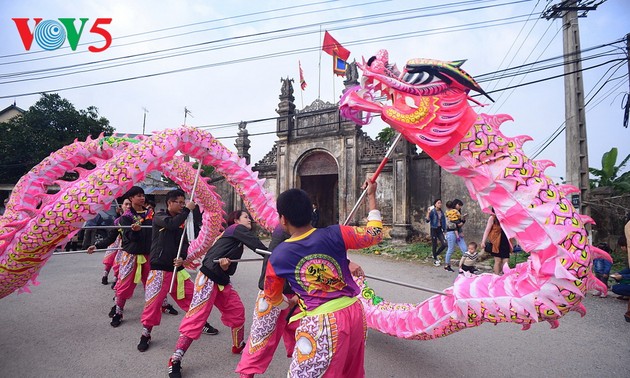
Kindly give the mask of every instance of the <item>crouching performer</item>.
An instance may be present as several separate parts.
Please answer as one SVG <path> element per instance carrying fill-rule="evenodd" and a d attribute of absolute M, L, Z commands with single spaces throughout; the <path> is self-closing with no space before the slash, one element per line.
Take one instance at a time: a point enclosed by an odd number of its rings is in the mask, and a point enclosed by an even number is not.
<path fill-rule="evenodd" d="M 213 306 L 216 306 L 221 313 L 221 320 L 226 326 L 231 328 L 233 345 L 231 353 L 240 354 L 245 346 L 244 335 L 245 311 L 244 306 L 238 293 L 231 285 L 230 278 L 236 271 L 238 263 L 230 261 L 240 259 L 243 253 L 244 245 L 253 250 L 259 249 L 267 251 L 267 247 L 258 239 L 252 230 L 251 218 L 243 209 L 229 213 L 227 221 L 228 226 L 206 254 L 194 284 L 194 291 L 191 304 L 180 325 L 179 329 L 180 335 L 173 354 L 169 360 L 168 366 L 170 378 L 181 378 L 181 359 L 194 340 L 198 339 L 202 333 Z"/>
<path fill-rule="evenodd" d="M 272 305 L 282 309 L 291 306 L 295 299 L 289 300 L 281 293 L 286 279 L 296 294 L 301 311 L 290 320 L 301 320 L 295 334 L 296 342 L 288 377 L 364 377 L 364 354 L 367 328 L 363 308 L 356 296 L 361 292 L 352 277 L 346 250 L 363 248 L 376 244 L 382 240 L 382 227 L 381 216 L 376 204 L 376 184 L 367 180 L 364 185 L 367 190 L 369 210 L 367 227 L 354 227 L 337 225 L 316 229 L 310 225 L 311 200 L 306 192 L 298 189 L 291 189 L 280 194 L 276 202 L 281 224 L 292 237 L 277 246 L 270 258 L 265 281 L 265 296 Z"/>

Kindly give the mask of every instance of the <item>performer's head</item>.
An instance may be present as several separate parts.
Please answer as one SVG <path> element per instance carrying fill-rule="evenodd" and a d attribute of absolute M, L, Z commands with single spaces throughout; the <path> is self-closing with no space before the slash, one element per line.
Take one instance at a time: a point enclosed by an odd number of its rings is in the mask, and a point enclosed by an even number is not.
<path fill-rule="evenodd" d="M 276 205 L 280 218 L 280 223 L 286 228 L 286 223 L 288 223 L 294 227 L 303 227 L 310 224 L 311 220 L 311 209 L 312 203 L 307 193 L 300 189 L 289 189 L 280 194 L 278 197 Z"/>
<path fill-rule="evenodd" d="M 249 229 L 253 228 L 252 227 L 252 223 L 249 215 L 246 211 L 242 210 L 238 210 L 231 212 L 228 216 L 226 220 L 228 226 L 231 226 L 233 224 L 239 224 L 244 226 Z"/>
<path fill-rule="evenodd" d="M 166 196 L 166 201 L 167 211 L 171 214 L 177 215 L 182 211 L 186 204 L 185 201 L 185 194 L 182 190 L 176 189 L 168 192 Z"/>
<path fill-rule="evenodd" d="M 131 201 L 127 198 L 125 198 L 121 206 L 122 210 L 123 213 L 130 209 L 131 205 Z"/>
<path fill-rule="evenodd" d="M 138 210 L 144 206 L 145 200 L 145 196 L 144 191 L 141 187 L 137 186 L 132 186 L 126 194 L 125 197 L 131 201 L 131 204 L 134 209 Z"/>

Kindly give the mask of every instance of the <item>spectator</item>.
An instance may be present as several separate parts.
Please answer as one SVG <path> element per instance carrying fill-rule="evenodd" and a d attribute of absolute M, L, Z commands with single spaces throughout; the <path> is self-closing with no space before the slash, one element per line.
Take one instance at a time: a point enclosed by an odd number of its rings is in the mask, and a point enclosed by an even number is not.
<path fill-rule="evenodd" d="M 615 279 L 618 283 L 612 286 L 612 291 L 616 294 L 620 295 L 619 299 L 623 299 L 627 300 L 630 295 L 630 267 L 627 267 L 618 272 L 610 275 L 611 278 Z M 628 252 L 627 239 L 625 236 L 619 238 L 618 244 L 624 251 Z M 627 312 L 624 315 L 625 320 L 630 323 L 630 302 L 629 300 Z"/>
<path fill-rule="evenodd" d="M 593 270 L 596 276 L 602 283 L 608 287 L 609 274 L 612 266 L 612 262 L 602 258 L 597 258 L 593 260 Z M 598 248 L 610 254 L 612 250 L 607 243 L 603 242 L 597 245 L 597 249 Z M 594 296 L 598 296 L 602 298 L 607 297 L 607 294 L 596 289 L 593 293 Z"/>
<path fill-rule="evenodd" d="M 446 219 L 442 210 L 442 203 L 441 199 L 436 199 L 433 205 L 429 209 L 426 216 L 425 221 L 430 223 L 430 233 L 432 241 L 432 253 L 434 261 L 434 266 L 439 267 L 441 263 L 439 255 L 447 246 L 446 240 L 444 236 L 444 232 L 446 229 Z M 439 249 L 437 248 L 438 240 L 441 245 Z"/>
<path fill-rule="evenodd" d="M 492 213 L 489 218 L 487 224 L 482 240 L 482 245 L 484 246 L 484 250 L 490 253 L 494 258 L 494 263 L 493 270 L 494 274 L 500 275 L 503 271 L 503 267 L 508 263 L 512 247 L 508 238 L 501 226 L 499 221 L 492 208 Z M 486 242 L 492 244 L 486 247 Z"/>
<path fill-rule="evenodd" d="M 313 203 L 312 205 L 311 222 L 312 227 L 316 227 L 315 228 L 318 226 L 320 215 L 319 217 L 319 212 L 317 203 Z"/>

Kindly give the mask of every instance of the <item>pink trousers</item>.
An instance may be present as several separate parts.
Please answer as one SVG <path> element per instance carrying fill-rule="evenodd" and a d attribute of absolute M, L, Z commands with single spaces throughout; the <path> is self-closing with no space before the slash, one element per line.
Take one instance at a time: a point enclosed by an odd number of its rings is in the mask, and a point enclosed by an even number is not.
<path fill-rule="evenodd" d="M 162 305 L 165 298 L 167 297 L 173 275 L 173 271 L 151 270 L 148 276 L 145 287 L 145 304 L 141 318 L 141 322 L 145 328 L 160 325 L 162 314 Z M 183 281 L 184 287 L 184 298 L 177 299 L 179 284 L 176 276 L 173 286 L 173 290 L 170 294 L 173 299 L 180 308 L 185 311 L 189 310 L 190 305 L 193 293 L 193 283 L 190 278 Z"/>
<path fill-rule="evenodd" d="M 289 324 L 287 318 L 291 312 L 291 308 L 282 310 L 272 306 L 265 300 L 263 291 L 259 291 L 255 306 L 251 329 L 246 346 L 242 354 L 241 359 L 236 369 L 236 373 L 249 374 L 263 374 L 266 370 L 271 362 L 281 339 L 283 339 L 285 345 L 287 357 L 291 358 L 295 345 L 295 332 L 299 324 L 298 320 Z M 289 299 L 294 295 L 286 295 Z"/>
<path fill-rule="evenodd" d="M 216 306 L 221 313 L 221 322 L 232 329 L 233 346 L 239 346 L 244 338 L 244 332 L 243 327 L 245 320 L 245 312 L 243 304 L 236 290 L 234 290 L 231 284 L 225 285 L 222 290 L 215 283 L 202 273 L 198 273 L 195 281 L 193 294 L 189 309 L 182 320 L 179 328 L 180 334 L 195 340 L 199 338 L 213 307 Z"/>
<path fill-rule="evenodd" d="M 103 261 L 102 261 L 105 267 L 105 271 L 109 272 L 114 264 L 116 256 L 119 251 L 119 250 L 115 249 L 111 249 L 106 251 L 104 256 Z M 115 242 L 110 245 L 110 248 L 119 248 L 121 243 L 120 242 L 120 238 L 121 237 L 117 238 Z"/>
<path fill-rule="evenodd" d="M 135 255 L 122 251 L 118 279 L 115 287 L 116 297 L 116 305 L 123 308 L 126 300 L 132 297 L 134 291 L 137 284 L 135 278 L 138 265 L 137 258 L 144 257 L 147 261 L 141 265 L 141 274 L 140 279 L 143 284 L 145 284 L 150 270 L 150 266 L 148 259 L 148 255 Z"/>
<path fill-rule="evenodd" d="M 114 274 L 115 277 L 118 277 L 119 275 L 120 266 L 120 262 L 123 251 L 121 250 L 119 250 L 115 255 L 114 262 L 112 267 Z"/>
<path fill-rule="evenodd" d="M 367 327 L 361 302 L 357 301 L 350 306 L 334 312 L 321 315 L 307 316 L 301 319 L 295 335 L 296 345 L 289 371 L 288 377 L 309 377 L 313 376 L 329 378 L 361 378 L 365 377 L 364 364 L 364 355 Z"/>
<path fill-rule="evenodd" d="M 105 267 L 105 270 L 109 272 L 111 269 L 113 267 L 117 251 L 112 251 L 114 252 L 105 255 L 103 259 L 103 263 Z"/>

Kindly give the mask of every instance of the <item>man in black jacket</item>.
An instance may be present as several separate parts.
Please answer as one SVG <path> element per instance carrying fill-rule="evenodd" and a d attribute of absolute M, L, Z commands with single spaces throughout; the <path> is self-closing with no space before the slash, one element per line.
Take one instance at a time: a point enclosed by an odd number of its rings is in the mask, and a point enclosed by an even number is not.
<path fill-rule="evenodd" d="M 120 217 L 119 224 L 123 227 L 121 256 L 118 281 L 115 287 L 116 295 L 116 306 L 115 313 L 110 323 L 112 327 L 118 327 L 122 321 L 124 307 L 127 299 L 131 298 L 138 282 L 146 283 L 150 267 L 147 259 L 150 251 L 152 234 L 151 229 L 143 226 L 152 226 L 153 211 L 144 208 L 145 200 L 144 189 L 134 185 L 124 196 L 131 201 L 131 208 Z"/>
<path fill-rule="evenodd" d="M 175 269 L 177 269 L 175 282 L 170 292 L 171 296 L 183 311 L 188 311 L 191 302 L 193 290 L 193 283 L 189 275 L 182 265 L 187 256 L 189 242 L 185 232 L 185 226 L 189 213 L 197 206 L 193 201 L 185 202 L 185 193 L 180 190 L 173 190 L 167 193 L 166 200 L 167 210 L 158 212 L 154 217 L 152 227 L 153 232 L 150 256 L 150 264 L 151 268 L 145 290 L 145 306 L 141 318 L 143 329 L 141 339 L 137 347 L 142 353 L 148 349 L 153 327 L 160 324 L 162 311 L 162 303 L 167 296 Z M 180 242 L 182 242 L 181 251 L 179 251 Z M 206 323 L 206 327 L 212 327 Z"/>

